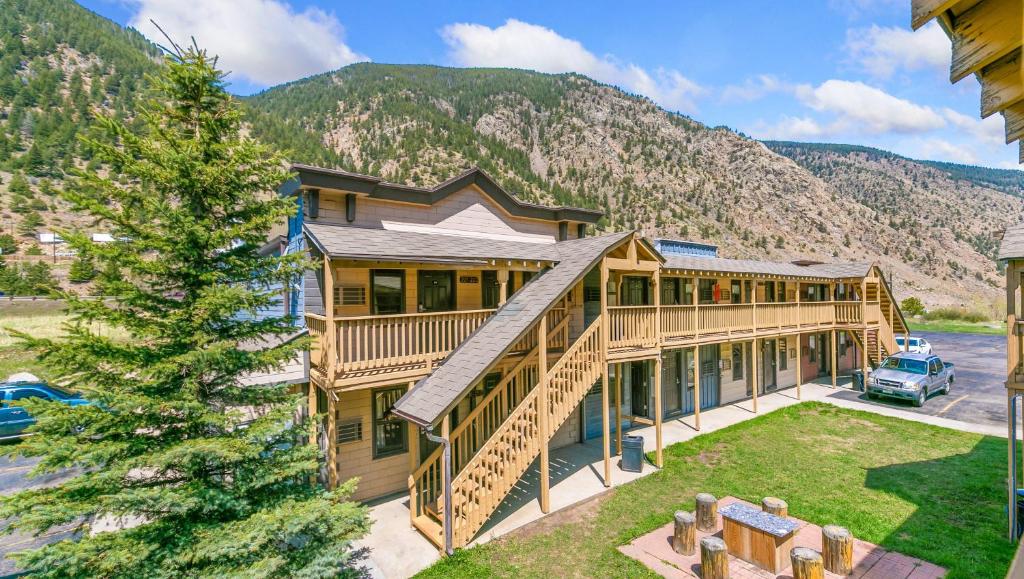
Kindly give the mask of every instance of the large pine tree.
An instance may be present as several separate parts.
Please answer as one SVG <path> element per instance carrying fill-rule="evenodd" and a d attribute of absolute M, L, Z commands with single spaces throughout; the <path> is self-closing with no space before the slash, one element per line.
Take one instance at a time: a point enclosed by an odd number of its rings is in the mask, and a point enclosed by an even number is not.
<path fill-rule="evenodd" d="M 78 525 L 76 537 L 17 554 L 16 561 L 31 574 L 56 577 L 273 576 L 330 576 L 352 572 L 350 541 L 367 531 L 366 509 L 347 500 L 351 484 L 330 493 L 313 483 L 318 466 L 317 446 L 297 443 L 309 439 L 309 424 L 294 417 L 299 398 L 284 387 L 240 387 L 239 377 L 275 367 L 293 358 L 307 342 L 277 340 L 294 331 L 288 318 L 243 315 L 267 309 L 281 295 L 278 289 L 309 265 L 300 254 L 269 258 L 257 252 L 272 229 L 296 209 L 295 202 L 272 193 L 287 176 L 281 157 L 243 135 L 242 117 L 213 60 L 198 48 L 176 49 L 152 83 L 156 92 L 140 115 L 146 128 L 138 134 L 111 117 L 96 121 L 105 137 L 87 143 L 107 169 L 82 173 L 61 192 L 74 206 L 110 228 L 118 242 L 96 245 L 74 231 L 62 234 L 84 258 L 95 260 L 104 289 L 117 297 L 113 302 L 81 300 L 66 294 L 71 319 L 65 337 L 53 341 L 21 337 L 57 375 L 95 404 L 75 407 L 49 401 L 25 404 L 38 421 L 29 437 L 2 452 L 41 458 L 35 473 L 74 469 L 75 476 L 57 486 L 30 490 L 0 499 L 0 517 L 11 517 L 6 530 L 39 533 L 64 524 Z"/>

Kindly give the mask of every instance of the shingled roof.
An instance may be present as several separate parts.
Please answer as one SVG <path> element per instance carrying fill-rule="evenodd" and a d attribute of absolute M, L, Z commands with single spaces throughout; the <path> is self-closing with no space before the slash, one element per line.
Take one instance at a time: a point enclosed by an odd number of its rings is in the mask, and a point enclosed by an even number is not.
<path fill-rule="evenodd" d="M 664 269 L 681 269 L 695 271 L 772 275 L 794 277 L 838 279 L 866 276 L 873 264 L 867 263 L 822 263 L 807 265 L 800 265 L 788 262 L 775 262 L 678 255 L 667 255 Z"/>
<path fill-rule="evenodd" d="M 997 259 L 1002 260 L 1024 258 L 1024 224 L 1020 224 L 1007 228 L 1002 237 Z"/>
<path fill-rule="evenodd" d="M 366 259 L 378 260 L 459 261 L 502 259 L 537 261 L 555 261 L 560 257 L 555 243 L 535 243 L 484 239 L 443 234 L 410 232 L 310 223 L 303 225 L 306 235 L 317 249 L 333 258 L 361 260 Z"/>
<path fill-rule="evenodd" d="M 557 265 L 523 287 L 487 321 L 468 338 L 432 373 L 417 384 L 396 403 L 392 411 L 396 414 L 424 427 L 434 427 L 466 393 L 515 343 L 519 341 L 547 310 L 559 300 L 594 267 L 607 252 L 631 237 L 631 231 L 597 237 L 566 241 L 553 245 L 559 257 Z"/>

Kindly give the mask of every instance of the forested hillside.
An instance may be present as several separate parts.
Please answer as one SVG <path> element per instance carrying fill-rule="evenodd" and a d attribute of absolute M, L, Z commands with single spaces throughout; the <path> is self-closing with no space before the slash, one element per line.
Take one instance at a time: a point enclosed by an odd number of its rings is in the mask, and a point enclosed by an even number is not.
<path fill-rule="evenodd" d="M 724 128 L 710 128 L 693 119 L 664 111 L 651 102 L 575 74 L 549 75 L 520 70 L 451 68 L 366 63 L 297 81 L 245 98 L 250 134 L 288 152 L 290 160 L 379 175 L 400 183 L 432 185 L 477 164 L 525 200 L 604 209 L 603 230 L 637 228 L 648 234 L 689 238 L 718 244 L 724 256 L 785 260 L 802 257 L 878 262 L 895 277 L 900 295 L 915 294 L 931 304 L 970 304 L 996 298 L 1000 281 L 992 256 L 998 230 L 1020 216 L 1024 183 L 1019 172 L 910 160 L 888 152 L 856 146 L 757 142 Z M 92 117 L 101 112 L 132 120 L 144 89 L 144 74 L 159 65 L 159 50 L 135 32 L 121 28 L 67 0 L 0 0 L 0 226 L 11 238 L 0 237 L 0 249 L 15 243 L 18 256 L 39 252 L 34 235 L 78 222 L 52 195 L 70 168 L 96 162 L 76 136 L 87 131 Z M 79 224 L 99 231 L 103 224 Z"/>

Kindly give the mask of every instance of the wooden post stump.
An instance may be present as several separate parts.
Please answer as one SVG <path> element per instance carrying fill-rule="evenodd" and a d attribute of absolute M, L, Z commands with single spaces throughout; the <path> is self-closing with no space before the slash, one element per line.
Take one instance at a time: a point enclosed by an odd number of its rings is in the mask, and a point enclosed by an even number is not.
<path fill-rule="evenodd" d="M 706 493 L 700 493 L 696 495 L 696 520 L 697 530 L 712 532 L 716 530 L 717 526 L 717 500 L 713 495 Z"/>
<path fill-rule="evenodd" d="M 788 504 L 784 500 L 774 497 L 765 497 L 762 501 L 762 511 L 782 517 L 788 517 Z"/>
<path fill-rule="evenodd" d="M 825 570 L 840 575 L 847 575 L 853 572 L 853 537 L 847 529 L 833 525 L 829 525 L 822 528 L 822 554 Z"/>
<path fill-rule="evenodd" d="M 793 579 L 824 579 L 824 568 L 822 555 L 814 549 L 798 547 L 792 549 L 790 553 Z"/>
<path fill-rule="evenodd" d="M 701 550 L 701 575 L 702 579 L 728 579 L 729 575 L 728 558 L 727 548 L 725 542 L 720 538 L 713 536 L 706 536 L 700 540 Z"/>
<path fill-rule="evenodd" d="M 674 519 L 675 523 L 672 547 L 675 552 L 682 555 L 694 555 L 696 548 L 696 518 L 693 513 L 681 511 L 676 511 Z"/>

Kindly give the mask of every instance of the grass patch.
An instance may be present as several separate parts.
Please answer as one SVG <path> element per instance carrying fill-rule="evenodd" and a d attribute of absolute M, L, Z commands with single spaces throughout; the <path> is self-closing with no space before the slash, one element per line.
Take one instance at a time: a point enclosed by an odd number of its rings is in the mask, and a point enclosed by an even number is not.
<path fill-rule="evenodd" d="M 1002 335 L 1006 335 L 1006 329 L 1005 322 L 971 322 L 955 320 L 947 320 L 943 319 L 931 320 L 914 319 L 908 321 L 911 332 L 922 331 L 948 333 L 960 333 L 981 334 Z"/>
<path fill-rule="evenodd" d="M 1005 538 L 1004 491 L 1006 441 L 818 403 L 802 403 L 666 448 L 664 470 L 613 490 L 597 510 L 586 518 L 540 533 L 514 533 L 477 548 L 462 551 L 422 572 L 420 577 L 610 577 L 654 577 L 644 566 L 619 553 L 615 548 L 670 521 L 675 510 L 693 510 L 695 493 L 705 491 L 720 496 L 732 495 L 756 503 L 764 496 L 778 496 L 788 501 L 791 515 L 819 524 L 841 524 L 857 537 L 948 568 L 950 577 L 1004 577 L 1015 549 Z"/>

